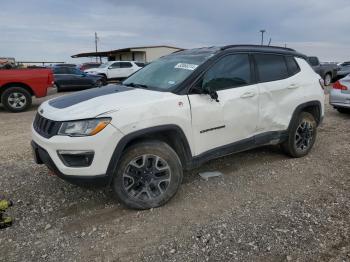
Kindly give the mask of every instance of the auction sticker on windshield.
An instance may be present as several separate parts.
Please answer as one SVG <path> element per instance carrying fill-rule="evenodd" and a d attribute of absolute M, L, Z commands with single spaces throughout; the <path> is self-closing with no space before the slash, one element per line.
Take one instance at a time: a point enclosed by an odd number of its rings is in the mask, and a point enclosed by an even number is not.
<path fill-rule="evenodd" d="M 182 63 L 178 63 L 174 68 L 184 69 L 186 70 L 190 70 L 192 71 L 194 70 L 199 66 L 195 64 Z"/>

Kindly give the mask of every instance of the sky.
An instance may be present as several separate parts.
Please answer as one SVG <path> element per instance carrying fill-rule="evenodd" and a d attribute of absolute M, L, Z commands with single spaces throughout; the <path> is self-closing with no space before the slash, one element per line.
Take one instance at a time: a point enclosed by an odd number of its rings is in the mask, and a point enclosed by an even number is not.
<path fill-rule="evenodd" d="M 244 0 L 111 0 L 11 0 L 0 0 L 0 57 L 14 57 L 19 61 L 37 60 L 41 61 L 84 62 L 90 59 L 72 59 L 71 54 L 94 51 L 94 32 L 98 33 L 99 38 L 98 47 L 99 51 L 103 51 L 127 47 L 151 45 L 170 45 L 185 48 L 232 44 L 260 44 L 261 38 L 260 29 L 266 29 L 265 44 L 271 39 L 271 45 L 286 45 L 308 55 L 320 56 L 321 61 L 343 61 L 350 60 L 350 0 L 323 1 L 319 0 Z"/>

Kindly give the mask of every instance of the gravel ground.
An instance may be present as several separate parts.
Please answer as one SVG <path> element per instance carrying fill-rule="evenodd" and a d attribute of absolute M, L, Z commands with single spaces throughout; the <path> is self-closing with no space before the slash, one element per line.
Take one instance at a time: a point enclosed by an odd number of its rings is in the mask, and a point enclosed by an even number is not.
<path fill-rule="evenodd" d="M 15 205 L 8 211 L 16 220 L 12 227 L 0 231 L 0 261 L 236 261 L 350 261 L 350 115 L 342 115 L 327 105 L 325 120 L 319 130 L 317 142 L 309 156 L 299 159 L 291 159 L 281 153 L 278 147 L 265 147 L 211 161 L 200 168 L 186 173 L 183 185 L 173 200 L 164 207 L 146 211 L 133 211 L 125 208 L 115 201 L 109 189 L 87 189 L 76 187 L 48 174 L 46 167 L 33 164 L 30 146 L 30 125 L 38 106 L 44 99 L 35 100 L 30 111 L 18 114 L 8 114 L 0 106 L 0 124 L 2 128 L 0 139 L 0 192 L 13 200 Z M 197 174 L 203 171 L 220 171 L 225 175 L 204 181 Z"/>

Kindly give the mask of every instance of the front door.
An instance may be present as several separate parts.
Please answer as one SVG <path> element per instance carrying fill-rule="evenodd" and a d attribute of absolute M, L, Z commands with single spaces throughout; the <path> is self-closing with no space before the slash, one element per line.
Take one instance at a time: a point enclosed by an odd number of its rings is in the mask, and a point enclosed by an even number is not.
<path fill-rule="evenodd" d="M 108 67 L 108 71 L 107 76 L 109 79 L 114 78 L 119 78 L 121 77 L 121 73 L 120 70 L 121 70 L 120 66 L 120 62 L 116 62 L 112 64 Z"/>
<path fill-rule="evenodd" d="M 258 88 L 253 82 L 250 59 L 249 54 L 231 54 L 222 58 L 213 65 L 203 76 L 196 85 L 197 89 L 216 91 L 218 95 L 218 101 L 211 99 L 209 95 L 201 94 L 189 94 L 189 99 L 191 104 L 193 137 L 195 142 L 195 150 L 196 156 L 212 149 L 231 144 L 242 140 L 248 143 L 254 143 L 254 136 L 256 133 L 259 114 L 258 107 L 259 103 Z"/>

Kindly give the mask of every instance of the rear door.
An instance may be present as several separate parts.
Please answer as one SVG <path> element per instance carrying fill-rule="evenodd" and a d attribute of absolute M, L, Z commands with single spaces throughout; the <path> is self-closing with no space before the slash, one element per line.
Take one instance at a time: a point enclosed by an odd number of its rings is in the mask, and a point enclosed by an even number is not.
<path fill-rule="evenodd" d="M 259 102 L 257 86 L 253 82 L 253 75 L 251 70 L 250 55 L 244 53 L 240 54 L 231 54 L 222 58 L 211 67 L 202 77 L 195 87 L 204 90 L 209 87 L 212 90 L 217 92 L 218 96 L 218 101 L 211 99 L 210 96 L 202 94 L 190 94 L 189 99 L 191 104 L 193 137 L 194 137 L 196 154 L 200 154 L 206 151 L 240 141 L 244 141 L 253 143 L 258 120 L 258 106 Z"/>
<path fill-rule="evenodd" d="M 260 99 L 259 108 L 260 115 L 258 127 L 258 132 L 260 133 L 272 131 L 283 131 L 287 129 L 292 115 L 295 109 L 303 100 L 304 95 L 302 92 L 302 77 L 300 73 L 300 69 L 294 57 L 276 54 L 254 54 L 257 76 L 259 82 L 258 86 Z"/>
<path fill-rule="evenodd" d="M 73 80 L 71 75 L 69 72 L 67 67 L 56 67 L 53 69 L 54 75 L 54 80 L 55 84 L 61 87 L 67 87 L 71 85 L 72 81 Z"/>

